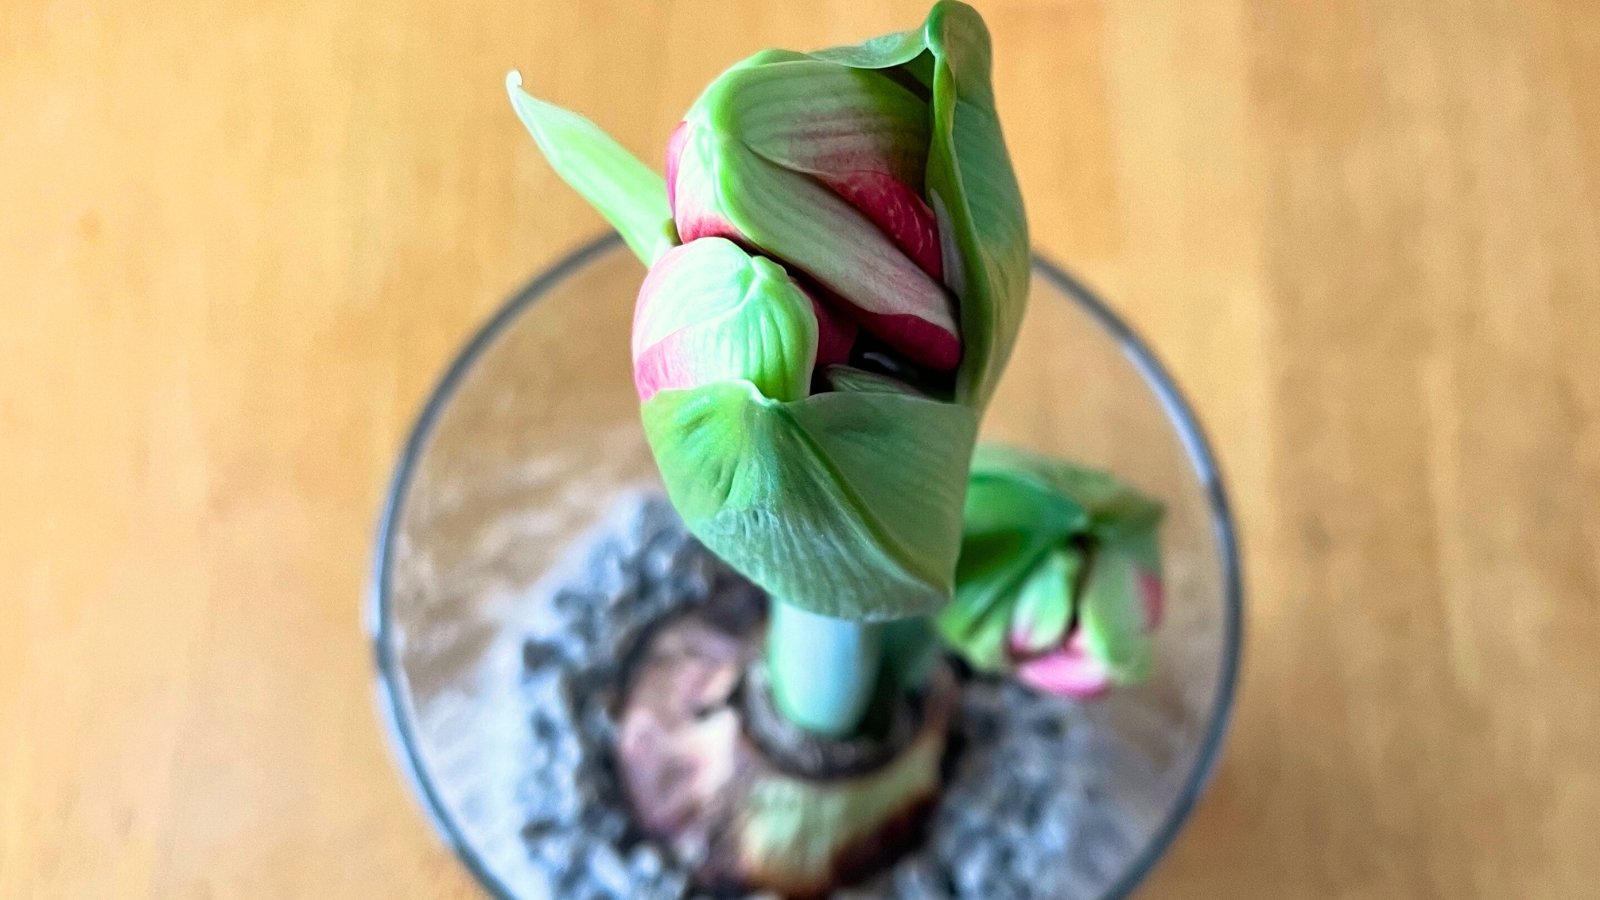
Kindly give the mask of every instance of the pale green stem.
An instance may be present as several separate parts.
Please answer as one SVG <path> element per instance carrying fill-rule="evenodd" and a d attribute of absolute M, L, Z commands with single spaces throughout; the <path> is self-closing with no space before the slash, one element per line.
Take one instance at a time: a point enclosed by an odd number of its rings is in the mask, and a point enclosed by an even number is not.
<path fill-rule="evenodd" d="M 794 724 L 814 733 L 833 738 L 850 737 L 858 731 L 873 700 L 878 686 L 883 654 L 882 626 L 818 615 L 774 598 L 771 605 L 767 650 L 767 661 L 777 709 Z"/>

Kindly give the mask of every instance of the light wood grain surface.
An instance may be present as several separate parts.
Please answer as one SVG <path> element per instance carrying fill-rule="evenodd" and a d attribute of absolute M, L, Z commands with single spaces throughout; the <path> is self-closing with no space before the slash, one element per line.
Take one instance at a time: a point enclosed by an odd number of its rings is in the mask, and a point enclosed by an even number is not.
<path fill-rule="evenodd" d="M 650 160 L 698 87 L 728 62 L 762 46 L 832 44 L 918 22 L 921 3 L 612 2 L 87 4 L 9 0 L 0 14 L 0 897 L 470 897 L 475 885 L 430 833 L 380 743 L 358 610 L 381 489 L 414 410 L 461 339 L 524 278 L 600 227 L 598 219 L 555 181 L 508 110 L 500 78 L 515 65 L 543 95 L 586 111 Z M 1250 592 L 1248 656 L 1232 743 L 1214 789 L 1147 888 L 1148 897 L 1590 897 L 1600 880 L 1600 7 L 1591 3 L 998 0 L 983 3 L 999 49 L 997 89 L 1039 247 L 1099 286 L 1160 350 L 1209 423 L 1241 512 Z"/>

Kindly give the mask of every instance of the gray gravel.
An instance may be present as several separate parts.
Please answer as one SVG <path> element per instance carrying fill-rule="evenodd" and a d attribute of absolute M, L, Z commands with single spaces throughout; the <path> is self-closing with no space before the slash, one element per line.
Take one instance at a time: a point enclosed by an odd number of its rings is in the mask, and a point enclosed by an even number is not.
<path fill-rule="evenodd" d="M 527 812 L 523 836 L 531 860 L 561 900 L 645 900 L 696 897 L 686 872 L 632 828 L 609 758 L 616 726 L 612 714 L 620 674 L 645 628 L 673 611 L 704 602 L 749 609 L 758 594 L 690 537 L 665 499 L 645 496 L 621 510 L 569 557 L 570 567 L 528 602 L 538 605 L 523 652 L 521 696 L 534 737 L 518 805 Z M 1073 703 L 1033 693 L 1007 681 L 968 681 L 954 727 L 961 750 L 923 846 L 867 885 L 835 893 L 837 898 L 971 898 L 975 900 L 1097 897 L 1121 875 L 1166 813 L 1136 800 L 1174 764 L 1173 734 L 1185 731 L 1175 709 Z"/>

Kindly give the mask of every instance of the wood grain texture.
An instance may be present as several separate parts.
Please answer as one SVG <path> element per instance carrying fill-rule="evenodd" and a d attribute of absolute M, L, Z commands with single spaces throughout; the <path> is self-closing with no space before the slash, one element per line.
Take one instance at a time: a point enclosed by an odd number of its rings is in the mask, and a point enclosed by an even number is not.
<path fill-rule="evenodd" d="M 515 123 L 500 85 L 512 65 L 543 95 L 585 111 L 649 160 L 701 84 L 728 62 L 764 45 L 822 46 L 917 22 L 921 3 L 609 2 L 266 2 L 81 4 L 9 0 L 0 25 L 0 897 L 470 897 L 477 889 L 431 835 L 389 762 L 372 712 L 370 657 L 357 620 L 373 526 L 387 472 L 424 391 L 464 336 L 521 280 L 600 227 L 598 219 L 556 182 Z M 1230 749 L 1214 789 L 1145 892 L 1150 897 L 1582 897 L 1600 882 L 1600 58 L 1600 8 L 1589 2 L 995 0 L 981 4 L 996 36 L 998 91 L 1039 246 L 1103 290 L 1161 351 L 1210 425 L 1242 517 L 1251 602 L 1246 673 Z"/>

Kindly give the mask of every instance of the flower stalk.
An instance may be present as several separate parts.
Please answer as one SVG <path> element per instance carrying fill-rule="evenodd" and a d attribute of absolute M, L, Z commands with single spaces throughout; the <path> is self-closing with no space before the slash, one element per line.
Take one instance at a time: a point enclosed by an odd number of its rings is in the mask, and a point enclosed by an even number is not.
<path fill-rule="evenodd" d="M 1016 340 L 1029 279 L 1028 237 L 1022 202 L 995 112 L 988 31 L 974 9 L 958 1 L 940 0 L 918 29 L 810 53 L 768 50 L 734 65 L 709 85 L 668 140 L 665 178 L 657 175 L 584 118 L 540 101 L 508 82 L 513 105 L 555 170 L 602 213 L 649 269 L 636 302 L 631 354 L 643 428 L 673 505 L 697 539 L 771 598 L 765 660 L 776 713 L 819 743 L 871 741 L 874 718 L 912 695 L 947 713 L 951 691 L 920 688 L 932 662 L 932 617 L 955 592 L 964 495 L 979 422 Z M 636 774 L 680 769 L 656 765 L 676 750 L 701 767 L 717 788 L 681 822 L 669 786 L 647 778 L 639 783 L 670 811 L 662 825 L 687 847 L 741 848 L 731 868 L 763 884 L 824 881 L 868 839 L 880 839 L 936 791 L 947 715 L 928 714 L 911 748 L 857 782 L 814 778 L 723 786 L 720 778 L 761 770 L 704 754 L 745 753 L 736 740 L 702 752 L 706 728 L 728 739 L 725 721 L 665 714 L 634 743 Z"/>
<path fill-rule="evenodd" d="M 883 666 L 883 625 L 823 616 L 775 598 L 771 602 L 766 653 L 773 694 L 779 711 L 794 724 L 826 738 L 848 738 L 858 734 L 878 692 Z"/>

